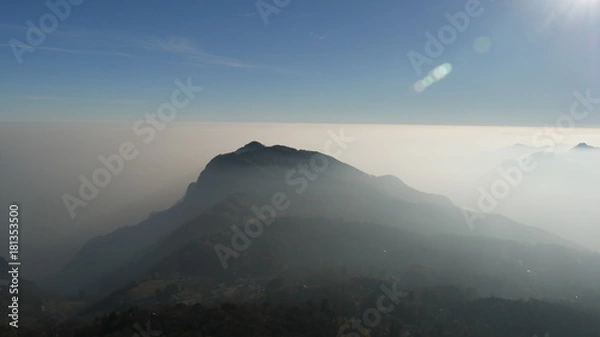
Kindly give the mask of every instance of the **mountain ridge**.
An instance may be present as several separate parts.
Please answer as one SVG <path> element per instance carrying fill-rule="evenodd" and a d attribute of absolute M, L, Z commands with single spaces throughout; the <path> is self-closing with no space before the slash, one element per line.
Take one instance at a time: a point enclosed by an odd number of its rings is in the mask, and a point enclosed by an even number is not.
<path fill-rule="evenodd" d="M 280 145 L 267 147 L 257 142 L 251 142 L 235 151 L 219 155 L 210 160 L 196 181 L 189 185 L 183 198 L 167 210 L 155 212 L 145 220 L 137 224 L 120 228 L 109 234 L 90 239 L 72 260 L 46 283 L 53 288 L 74 291 L 81 289 L 92 291 L 110 291 L 102 288 L 102 279 L 116 271 L 126 269 L 129 262 L 185 224 L 201 216 L 206 211 L 233 195 L 248 195 L 254 207 L 267 207 L 276 193 L 285 193 L 292 206 L 286 211 L 285 216 L 303 216 L 333 218 L 343 218 L 350 221 L 363 221 L 384 224 L 426 235 L 435 234 L 471 234 L 460 210 L 446 197 L 422 192 L 410 187 L 397 177 L 390 176 L 374 177 L 334 158 L 315 151 L 300 150 Z M 522 225 L 501 217 L 492 227 L 496 230 L 503 227 L 526 231 Z M 316 157 L 327 169 L 318 169 Z M 487 226 L 483 226 L 478 234 L 486 235 Z"/>

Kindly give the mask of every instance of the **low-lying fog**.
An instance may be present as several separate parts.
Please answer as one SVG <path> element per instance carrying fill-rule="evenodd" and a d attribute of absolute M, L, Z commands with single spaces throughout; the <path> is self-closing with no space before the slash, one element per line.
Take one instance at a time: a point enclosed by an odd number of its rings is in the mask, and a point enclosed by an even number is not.
<path fill-rule="evenodd" d="M 523 223 L 545 229 L 592 249 L 600 251 L 600 182 L 598 171 L 600 167 L 600 151 L 581 146 L 575 152 L 570 149 L 581 143 L 600 147 L 600 129 L 555 130 L 553 134 L 542 128 L 509 127 L 291 124 L 246 124 L 174 123 L 151 138 L 149 134 L 139 135 L 132 130 L 132 123 L 2 123 L 0 131 L 0 204 L 19 201 L 22 209 L 22 251 L 26 278 L 39 278 L 59 268 L 56 261 L 63 263 L 89 238 L 144 219 L 151 212 L 167 208 L 182 196 L 188 184 L 195 180 L 209 160 L 220 153 L 231 152 L 255 139 L 268 146 L 278 144 L 323 152 L 373 175 L 395 175 L 416 189 L 449 196 L 457 206 L 486 212 L 503 214 Z M 108 178 L 98 176 L 107 185 L 88 197 L 85 207 L 78 207 L 70 214 L 63 201 L 65 194 L 79 199 L 80 174 L 91 181 L 95 170 L 106 167 L 97 157 L 109 157 L 122 151 L 135 158 L 124 160 L 122 169 Z M 6 252 L 6 240 L 2 240 L 1 249 Z"/>

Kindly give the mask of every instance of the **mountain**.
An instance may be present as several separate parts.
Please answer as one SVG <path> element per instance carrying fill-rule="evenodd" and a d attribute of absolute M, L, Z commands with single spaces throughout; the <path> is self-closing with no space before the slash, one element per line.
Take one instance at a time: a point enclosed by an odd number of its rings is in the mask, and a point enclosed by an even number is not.
<path fill-rule="evenodd" d="M 546 244 L 569 245 L 566 241 L 549 233 L 531 228 L 499 216 L 481 220 L 472 232 L 467 225 L 461 211 L 445 197 L 419 192 L 392 176 L 374 177 L 331 157 L 312 151 L 299 150 L 279 145 L 267 147 L 257 142 L 252 142 L 234 152 L 218 155 L 209 162 L 196 181 L 189 185 L 183 198 L 169 209 L 155 213 L 137 225 L 124 227 L 104 236 L 99 236 L 87 242 L 74 258 L 46 284 L 56 289 L 72 293 L 82 289 L 91 292 L 107 293 L 127 281 L 125 275 L 132 276 L 158 262 L 186 244 L 182 238 L 191 237 L 186 231 L 202 234 L 227 231 L 234 224 L 242 226 L 244 221 L 252 217 L 260 219 L 268 213 L 277 213 L 273 216 L 337 219 L 344 221 L 363 222 L 384 225 L 418 235 L 446 235 L 483 236 L 513 240 L 529 244 L 542 243 Z M 234 205 L 238 212 L 206 211 L 213 207 L 222 208 Z M 241 204 L 221 203 L 243 195 Z M 288 205 L 283 212 L 275 211 L 283 205 Z M 215 216 L 228 218 L 213 222 Z M 114 278 L 115 273 L 124 276 Z"/>
<path fill-rule="evenodd" d="M 527 244 L 502 239 L 456 235 L 431 235 L 417 234 L 407 230 L 378 224 L 320 217 L 279 216 L 255 235 L 242 225 L 237 235 L 230 228 L 233 219 L 253 217 L 243 209 L 249 209 L 252 200 L 243 194 L 230 197 L 193 220 L 185 224 L 132 260 L 130 264 L 105 278 L 103 282 L 115 287 L 134 280 L 142 284 L 156 279 L 167 280 L 198 278 L 212 279 L 215 283 L 230 282 L 238 278 L 266 280 L 284 274 L 288 279 L 305 283 L 307 276 L 329 266 L 337 269 L 346 266 L 361 266 L 364 274 L 370 269 L 406 276 L 411 265 L 425 265 L 431 276 L 415 282 L 442 285 L 450 284 L 472 287 L 484 293 L 492 293 L 509 298 L 521 298 L 530 296 L 560 298 L 565 293 L 596 287 L 600 279 L 593 271 L 600 269 L 600 256 L 577 251 L 552 244 Z M 223 247 L 236 250 L 239 256 L 218 256 L 217 247 L 224 253 Z M 241 242 L 242 248 L 236 247 L 232 241 Z M 566 283 L 572 283 L 572 289 L 565 287 Z M 578 280 L 571 282 L 575 274 Z M 529 270 L 535 273 L 527 275 Z"/>
<path fill-rule="evenodd" d="M 543 229 L 578 243 L 578 247 L 563 242 L 562 245 L 574 248 L 584 247 L 589 250 L 598 250 L 599 245 L 597 220 L 600 216 L 597 206 L 600 201 L 600 182 L 597 178 L 597 168 L 600 164 L 600 158 L 594 148 L 582 142 L 570 151 L 541 151 L 529 153 L 528 165 L 523 165 L 518 156 L 509 153 L 498 156 L 495 161 L 483 157 L 470 167 L 485 167 L 480 170 L 475 170 L 469 175 L 457 182 L 455 189 L 449 192 L 455 202 L 473 209 L 483 209 L 503 215 L 534 227 Z M 485 193 L 489 194 L 494 186 L 500 185 L 508 186 L 509 190 L 504 198 L 490 201 L 481 206 Z M 506 226 L 501 226 L 499 230 L 506 232 Z"/>
<path fill-rule="evenodd" d="M 12 287 L 11 276 L 8 272 L 12 268 L 4 258 L 0 256 L 0 291 L 6 296 L 7 304 L 0 307 L 0 323 L 5 327 L 9 327 L 8 323 L 9 311 L 8 305 L 12 303 L 13 296 L 18 296 L 19 318 L 19 327 L 21 328 L 25 325 L 43 323 L 50 323 L 70 317 L 79 310 L 83 309 L 83 304 L 64 297 L 60 295 L 38 286 L 37 284 L 22 277 L 22 267 L 20 267 L 19 282 L 17 287 Z M 12 291 L 9 294 L 9 286 Z"/>
<path fill-rule="evenodd" d="M 597 151 L 600 150 L 600 148 L 591 146 L 586 143 L 582 142 L 583 143 L 580 143 L 571 149 L 571 151 L 588 151 L 593 150 Z"/>
<path fill-rule="evenodd" d="M 526 144 L 520 143 L 515 143 L 511 145 L 497 149 L 492 149 L 485 151 L 479 152 L 478 157 L 482 160 L 495 162 L 510 159 L 517 159 L 526 154 L 534 154 L 543 152 L 548 148 L 544 147 L 540 147 L 532 146 Z"/>
<path fill-rule="evenodd" d="M 132 263 L 126 270 L 138 270 L 134 282 L 102 299 L 82 312 L 81 318 L 99 316 L 115 310 L 123 312 L 132 307 L 154 307 L 168 303 L 191 304 L 198 303 L 210 307 L 228 302 L 243 303 L 281 302 L 297 303 L 306 298 L 308 288 L 313 293 L 329 286 L 336 290 L 349 280 L 362 277 L 399 280 L 404 289 L 457 286 L 474 289 L 474 296 L 486 297 L 491 294 L 508 299 L 536 298 L 551 301 L 564 301 L 579 306 L 600 309 L 598 292 L 599 276 L 594 274 L 600 267 L 600 256 L 587 254 L 552 245 L 528 245 L 488 238 L 473 239 L 462 236 L 423 236 L 387 226 L 322 218 L 278 217 L 260 236 L 249 239 L 250 244 L 238 257 L 229 259 L 227 268 L 223 268 L 215 252 L 215 245 L 220 244 L 231 247 L 232 232 L 225 229 L 229 224 L 228 217 L 245 203 L 243 196 L 236 196 L 189 223 L 149 250 L 143 259 Z M 252 283 L 265 290 L 279 279 L 281 291 L 264 293 L 252 288 Z M 202 234 L 200 228 L 207 225 L 220 227 L 224 230 Z M 329 291 L 324 291 L 316 300 L 320 301 L 324 298 L 345 298 Z M 351 296 L 368 297 L 368 292 L 358 292 Z M 347 308 L 354 301 L 347 299 L 341 307 Z M 170 293 L 169 297 L 162 297 L 161 293 Z"/>

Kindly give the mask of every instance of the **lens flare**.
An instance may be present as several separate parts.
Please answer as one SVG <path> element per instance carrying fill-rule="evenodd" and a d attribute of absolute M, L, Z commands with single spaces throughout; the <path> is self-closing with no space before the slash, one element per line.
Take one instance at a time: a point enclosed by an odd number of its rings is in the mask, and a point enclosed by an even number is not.
<path fill-rule="evenodd" d="M 445 63 L 440 65 L 435 68 L 424 78 L 416 82 L 413 86 L 414 91 L 418 93 L 423 92 L 426 88 L 439 81 L 443 79 L 452 71 L 452 67 L 450 63 Z"/>

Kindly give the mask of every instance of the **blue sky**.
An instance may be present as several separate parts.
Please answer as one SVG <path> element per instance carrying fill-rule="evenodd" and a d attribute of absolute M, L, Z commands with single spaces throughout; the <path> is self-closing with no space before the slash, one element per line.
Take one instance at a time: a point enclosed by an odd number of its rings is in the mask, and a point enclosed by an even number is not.
<path fill-rule="evenodd" d="M 427 56 L 425 32 L 437 33 L 448 21 L 444 14 L 463 11 L 470 1 L 340 1 L 292 0 L 265 24 L 253 0 L 186 1 L 130 0 L 83 1 L 79 6 L 71 5 L 71 12 L 33 51 L 22 53 L 22 64 L 18 63 L 11 46 L 12 38 L 27 44 L 27 20 L 39 27 L 40 18 L 51 12 L 44 1 L 3 0 L 0 6 L 0 121 L 59 121 L 136 120 L 169 100 L 177 79 L 192 78 L 193 84 L 206 88 L 188 107 L 178 113 L 178 121 L 366 123 L 477 125 L 517 125 L 532 126 L 554 124 L 560 115 L 569 112 L 574 90 L 584 91 L 589 88 L 600 98 L 600 0 L 485 0 L 480 2 L 481 15 L 471 18 L 467 26 L 432 64 L 423 67 L 424 75 L 436 66 L 448 62 L 452 67 L 450 74 L 420 94 L 411 89 L 420 78 L 406 55 L 412 50 Z M 600 126 L 600 104 L 596 112 L 576 126 Z M 478 52 L 474 46 L 476 39 L 492 46 Z"/>

